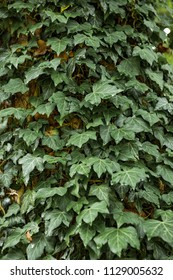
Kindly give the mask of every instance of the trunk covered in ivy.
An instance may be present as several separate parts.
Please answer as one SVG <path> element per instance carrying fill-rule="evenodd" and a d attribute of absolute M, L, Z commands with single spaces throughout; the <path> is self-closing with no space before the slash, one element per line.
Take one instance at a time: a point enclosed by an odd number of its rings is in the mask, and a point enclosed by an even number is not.
<path fill-rule="evenodd" d="M 167 62 L 160 48 L 166 37 L 159 25 L 159 18 L 152 1 L 136 0 L 116 0 L 39 1 L 5 0 L 0 2 L 0 74 L 1 78 L 0 95 L 0 203 L 0 259 L 173 259 L 173 213 L 172 209 L 173 195 L 173 125 L 172 121 L 173 109 L 173 68 Z"/>

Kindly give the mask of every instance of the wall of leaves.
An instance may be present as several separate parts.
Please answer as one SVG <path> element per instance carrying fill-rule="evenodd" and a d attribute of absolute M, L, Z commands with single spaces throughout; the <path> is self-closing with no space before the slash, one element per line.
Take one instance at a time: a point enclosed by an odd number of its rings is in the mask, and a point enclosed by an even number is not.
<path fill-rule="evenodd" d="M 79 0 L 73 1 L 59 0 L 38 0 L 2 0 L 0 4 L 0 160 L 0 259 L 152 259 L 173 259 L 173 133 L 173 70 L 158 47 L 167 38 L 159 22 L 159 17 L 152 1 L 136 0 Z"/>

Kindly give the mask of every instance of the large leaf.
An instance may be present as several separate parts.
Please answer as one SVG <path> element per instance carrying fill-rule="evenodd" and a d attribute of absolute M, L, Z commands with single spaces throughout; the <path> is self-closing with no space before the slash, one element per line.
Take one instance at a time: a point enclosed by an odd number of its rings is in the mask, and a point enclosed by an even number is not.
<path fill-rule="evenodd" d="M 143 48 L 138 47 L 140 46 L 135 46 L 135 48 L 133 50 L 133 56 L 137 56 L 139 55 L 141 59 L 145 60 L 151 65 L 154 63 L 152 62 L 157 62 L 158 57 L 156 52 L 151 48 L 150 48 L 147 46 Z"/>
<path fill-rule="evenodd" d="M 18 162 L 22 165 L 22 171 L 24 178 L 25 185 L 27 185 L 29 180 L 29 176 L 32 171 L 36 168 L 40 171 L 40 172 L 44 170 L 43 161 L 42 157 L 34 156 L 33 155 L 28 153 L 24 157 L 20 158 Z"/>
<path fill-rule="evenodd" d="M 107 99 L 113 97 L 118 93 L 123 91 L 123 89 L 118 89 L 115 85 L 111 85 L 109 81 L 99 81 L 93 85 L 93 91 L 86 96 L 85 99 L 88 102 L 96 106 L 100 104 L 102 98 L 103 99 Z"/>
<path fill-rule="evenodd" d="M 61 118 L 63 118 L 67 115 L 69 114 L 70 106 L 66 98 L 64 93 L 62 92 L 57 92 L 53 93 L 53 94 L 49 100 L 54 102 L 55 103 L 60 114 Z"/>
<path fill-rule="evenodd" d="M 97 202 L 89 206 L 80 212 L 80 213 L 77 217 L 77 223 L 80 224 L 81 224 L 82 220 L 86 223 L 92 225 L 92 222 L 95 220 L 99 213 L 105 214 L 110 212 L 108 211 L 107 206 L 105 202 L 106 201 L 101 201 L 103 202 Z"/>
<path fill-rule="evenodd" d="M 7 84 L 2 87 L 3 90 L 7 93 L 13 94 L 18 92 L 23 93 L 27 92 L 29 89 L 20 78 L 15 78 L 17 79 L 10 79 L 10 80 Z"/>
<path fill-rule="evenodd" d="M 114 184 L 120 183 L 122 185 L 128 185 L 135 189 L 137 184 L 138 183 L 145 180 L 148 176 L 145 172 L 145 169 L 134 167 L 130 168 L 126 167 L 123 171 L 119 171 L 115 173 L 112 175 L 112 179 L 111 183 Z"/>
<path fill-rule="evenodd" d="M 132 227 L 129 227 L 117 229 L 111 227 L 109 228 L 105 228 L 104 231 L 95 238 L 94 239 L 98 247 L 102 247 L 104 244 L 108 243 L 109 247 L 112 252 L 120 257 L 123 249 L 127 249 L 128 245 L 129 245 L 134 248 L 139 249 L 140 245 L 136 230 Z"/>
<path fill-rule="evenodd" d="M 44 251 L 46 244 L 45 236 L 46 235 L 40 234 L 38 236 L 34 238 L 32 242 L 28 245 L 26 249 L 27 257 L 28 260 L 34 260 L 39 259 L 42 255 Z"/>
<path fill-rule="evenodd" d="M 13 230 L 11 234 L 9 234 L 4 244 L 3 250 L 4 249 L 13 247 L 20 242 L 21 239 L 24 234 L 24 229 L 20 228 L 15 228 L 15 230 Z"/>
<path fill-rule="evenodd" d="M 162 214 L 162 221 L 154 219 L 150 219 L 145 221 L 144 226 L 145 231 L 149 240 L 152 238 L 157 237 L 161 238 L 171 246 L 173 247 L 173 215 L 172 211 L 168 210 L 169 211 L 164 211 L 166 212 Z M 163 211 L 162 209 L 161 211 Z"/>
<path fill-rule="evenodd" d="M 87 132 L 80 133 L 76 133 L 70 137 L 70 138 L 67 143 L 67 146 L 73 145 L 78 147 L 81 148 L 83 144 L 87 143 L 90 140 L 88 139 L 96 140 L 96 132 L 94 131 L 85 131 Z"/>
<path fill-rule="evenodd" d="M 80 228 L 79 229 L 79 234 L 84 244 L 84 246 L 87 246 L 89 242 L 93 239 L 94 236 L 96 231 L 87 224 L 82 224 Z"/>
<path fill-rule="evenodd" d="M 70 219 L 69 221 L 70 216 L 67 213 L 60 211 L 56 209 L 52 210 L 54 211 L 49 211 L 44 214 L 43 216 L 46 222 L 46 234 L 47 236 L 51 236 L 53 232 L 54 229 L 58 228 L 61 224 L 62 223 L 67 226 L 69 226 Z"/>
<path fill-rule="evenodd" d="M 157 174 L 162 177 L 165 181 L 169 182 L 171 185 L 172 187 L 173 181 L 173 173 L 172 169 L 165 165 L 158 165 L 157 168 Z"/>
<path fill-rule="evenodd" d="M 139 59 L 135 57 L 133 57 L 126 59 L 121 61 L 121 62 L 118 66 L 117 68 L 120 74 L 124 74 L 124 75 L 132 77 L 136 76 L 140 74 L 140 63 Z M 133 68 L 132 66 L 133 64 Z"/>
<path fill-rule="evenodd" d="M 107 184 L 103 184 L 99 185 L 91 185 L 89 193 L 90 196 L 95 196 L 101 201 L 105 201 L 108 206 L 109 202 L 109 194 L 110 190 Z"/>
<path fill-rule="evenodd" d="M 58 55 L 66 49 L 67 45 L 69 45 L 71 41 L 70 39 L 66 38 L 59 39 L 54 37 L 50 38 L 47 41 L 47 45 L 50 45 L 52 50 L 54 50 L 57 54 Z"/>

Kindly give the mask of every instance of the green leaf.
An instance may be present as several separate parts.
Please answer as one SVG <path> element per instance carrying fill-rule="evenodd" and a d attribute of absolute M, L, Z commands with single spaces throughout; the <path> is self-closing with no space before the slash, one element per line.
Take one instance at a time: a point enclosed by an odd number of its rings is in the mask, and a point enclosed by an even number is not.
<path fill-rule="evenodd" d="M 52 50 L 54 50 L 56 53 L 58 55 L 66 49 L 66 47 L 70 45 L 71 41 L 72 40 L 67 38 L 59 39 L 55 37 L 51 37 L 53 38 L 49 38 L 47 41 L 47 45 L 50 45 Z"/>
<path fill-rule="evenodd" d="M 150 219 L 145 221 L 143 226 L 149 240 L 152 238 L 157 237 L 161 238 L 162 239 L 166 242 L 172 247 L 173 247 L 173 214 L 171 210 L 167 210 L 169 211 L 165 211 L 164 215 L 162 215 L 162 221 L 153 219 Z"/>
<path fill-rule="evenodd" d="M 81 211 L 79 215 L 77 217 L 77 223 L 80 224 L 81 224 L 82 220 L 86 223 L 92 225 L 92 222 L 95 220 L 99 213 L 101 213 L 105 214 L 109 213 L 108 209 L 107 209 L 105 201 L 100 201 L 102 202 L 97 202 L 93 204 L 88 206 L 88 207 Z"/>
<path fill-rule="evenodd" d="M 48 136 L 44 136 L 42 139 L 42 145 L 44 145 L 50 148 L 55 151 L 61 150 L 62 149 L 64 145 L 64 141 L 60 139 L 58 135 L 46 135 Z"/>
<path fill-rule="evenodd" d="M 151 130 L 150 126 L 141 118 L 140 117 L 132 116 L 134 117 L 129 117 L 126 122 L 126 123 L 123 128 L 127 130 L 130 130 L 136 133 L 139 133 L 144 131 L 146 132 L 150 132 Z"/>
<path fill-rule="evenodd" d="M 112 179 L 111 183 L 114 184 L 120 183 L 122 185 L 128 185 L 132 187 L 132 189 L 135 189 L 137 184 L 138 183 L 145 180 L 148 176 L 145 172 L 145 169 L 134 167 L 130 168 L 126 167 L 123 171 L 119 171 L 115 173 L 112 175 Z"/>
<path fill-rule="evenodd" d="M 121 62 L 117 67 L 118 71 L 120 74 L 124 74 L 125 76 L 134 77 L 140 74 L 140 60 L 136 57 L 132 57 L 127 59 L 121 61 Z"/>
<path fill-rule="evenodd" d="M 46 154 L 43 158 L 43 160 L 51 164 L 57 163 L 61 163 L 61 164 L 65 165 L 66 161 L 63 157 L 59 157 L 47 155 Z"/>
<path fill-rule="evenodd" d="M 153 50 L 151 47 L 146 46 L 143 48 L 138 47 L 140 46 L 135 46 L 135 48 L 133 50 L 133 56 L 137 56 L 139 55 L 141 59 L 146 60 L 152 67 L 153 62 L 157 62 L 158 58 L 157 53 L 154 51 Z"/>
<path fill-rule="evenodd" d="M 110 135 L 111 131 L 111 127 L 110 125 L 106 125 L 104 126 L 100 126 L 100 136 L 103 141 L 103 145 L 105 145 L 109 142 L 111 141 L 111 133 Z"/>
<path fill-rule="evenodd" d="M 0 173 L 0 179 L 1 185 L 2 183 L 5 187 L 9 187 L 11 185 L 13 178 L 12 172 L 11 174 L 8 170 L 8 172 Z"/>
<path fill-rule="evenodd" d="M 156 167 L 157 173 L 157 175 L 161 176 L 164 180 L 171 184 L 172 187 L 173 179 L 173 173 L 172 169 L 165 165 L 159 165 Z"/>
<path fill-rule="evenodd" d="M 34 116 L 37 112 L 38 113 L 43 115 L 46 114 L 48 118 L 53 111 L 55 107 L 55 104 L 49 103 L 45 103 L 47 104 L 42 104 L 37 106 L 37 108 L 33 111 L 32 115 Z"/>
<path fill-rule="evenodd" d="M 113 214 L 114 220 L 116 221 L 117 225 L 118 229 L 119 228 L 124 224 L 140 225 L 141 227 L 143 220 L 140 216 L 135 213 L 129 212 L 124 212 L 119 210 L 115 210 Z"/>
<path fill-rule="evenodd" d="M 45 199 L 49 197 L 51 197 L 55 195 L 63 196 L 67 191 L 68 190 L 64 187 L 57 187 L 51 188 L 53 187 L 49 187 L 45 188 L 42 188 L 38 190 L 35 196 L 35 199 Z"/>
<path fill-rule="evenodd" d="M 83 175 L 88 176 L 90 171 L 91 167 L 86 165 L 85 163 L 81 163 L 79 164 L 73 164 L 70 169 L 70 177 L 73 177 L 76 173 L 79 174 Z"/>
<path fill-rule="evenodd" d="M 86 247 L 91 240 L 92 240 L 95 235 L 95 232 L 97 232 L 93 229 L 87 224 L 82 224 L 80 228 L 79 229 L 79 234 L 82 240 L 85 247 Z"/>
<path fill-rule="evenodd" d="M 103 99 L 107 99 L 113 97 L 118 93 L 122 92 L 124 90 L 122 89 L 118 89 L 115 85 L 111 85 L 109 81 L 99 81 L 93 85 L 93 88 L 92 93 L 87 94 L 85 98 L 85 102 L 86 101 L 94 105 L 98 106 L 100 103 L 102 98 Z"/>
<path fill-rule="evenodd" d="M 26 143 L 29 146 L 33 144 L 36 140 L 37 139 L 38 139 L 40 135 L 35 131 L 32 130 L 28 128 L 24 129 L 21 129 L 19 132 L 19 138 L 23 138 L 23 139 Z"/>
<path fill-rule="evenodd" d="M 156 111 L 165 110 L 169 112 L 170 113 L 172 113 L 173 111 L 173 104 L 167 100 L 168 99 L 164 97 L 160 97 L 157 99 L 158 101 L 155 107 L 155 109 Z"/>
<path fill-rule="evenodd" d="M 153 81 L 159 86 L 161 90 L 163 90 L 164 82 L 163 78 L 163 74 L 162 72 L 156 73 L 158 72 L 154 72 L 149 69 L 146 69 L 145 71 L 149 78 Z"/>
<path fill-rule="evenodd" d="M 67 146 L 69 146 L 73 145 L 78 147 L 81 148 L 83 144 L 87 143 L 89 140 L 90 139 L 94 140 L 98 139 L 96 137 L 96 132 L 94 131 L 85 131 L 87 132 L 80 133 L 76 133 L 70 137 L 70 138 L 67 143 Z"/>
<path fill-rule="evenodd" d="M 109 194 L 110 190 L 107 184 L 103 184 L 99 185 L 91 185 L 89 193 L 89 196 L 95 196 L 101 201 L 105 201 L 108 206 L 109 204 Z"/>
<path fill-rule="evenodd" d="M 114 140 L 115 140 L 116 144 L 117 144 L 123 139 L 129 140 L 133 140 L 135 139 L 135 135 L 134 132 L 129 129 L 129 125 L 127 128 L 125 126 L 121 128 L 116 128 L 115 126 L 113 127 L 112 128 L 111 135 Z"/>
<path fill-rule="evenodd" d="M 105 228 L 105 230 L 95 238 L 94 239 L 98 247 L 102 247 L 104 244 L 108 243 L 109 247 L 112 252 L 120 257 L 121 255 L 122 250 L 127 249 L 128 245 L 129 245 L 134 248 L 139 249 L 140 245 L 138 237 L 136 230 L 132 227 L 129 227 L 117 229 L 111 227 L 109 228 Z"/>
<path fill-rule="evenodd" d="M 65 23 L 66 24 L 68 20 L 67 18 L 60 14 L 52 11 L 47 10 L 49 11 L 45 11 L 45 14 L 49 17 L 50 17 L 52 22 L 56 21 L 56 20 L 62 23 Z"/>
<path fill-rule="evenodd" d="M 126 42 L 126 36 L 124 32 L 122 31 L 115 31 L 117 32 L 113 32 L 104 37 L 105 42 L 107 42 L 112 48 L 112 45 L 118 42 L 118 41 L 122 42 Z"/>
<path fill-rule="evenodd" d="M 35 169 L 33 168 L 37 168 L 40 172 L 44 170 L 43 161 L 44 160 L 40 157 L 34 156 L 33 155 L 28 153 L 24 157 L 20 158 L 18 162 L 22 165 L 22 171 L 24 178 L 25 185 L 27 185 L 29 180 L 29 177 L 30 173 Z"/>
<path fill-rule="evenodd" d="M 20 242 L 21 239 L 24 234 L 24 230 L 21 228 L 14 228 L 16 229 L 12 231 L 8 236 L 4 244 L 3 250 L 7 248 L 13 247 Z"/>
<path fill-rule="evenodd" d="M 27 190 L 24 194 L 22 198 L 21 209 L 21 214 L 28 213 L 34 208 L 36 193 L 34 190 Z"/>
<path fill-rule="evenodd" d="M 69 103 L 66 98 L 64 93 L 62 92 L 55 92 L 51 97 L 50 99 L 49 97 L 49 100 L 55 103 L 59 112 L 61 116 L 61 120 L 62 119 L 67 115 L 69 114 L 70 107 Z"/>
<path fill-rule="evenodd" d="M 46 235 L 48 236 L 52 236 L 53 232 L 53 230 L 59 227 L 62 223 L 67 226 L 69 226 L 70 220 L 70 215 L 67 214 L 67 213 L 60 211 L 56 209 L 52 210 L 54 211 L 49 211 L 44 214 L 43 217 L 45 219 L 46 225 Z"/>
<path fill-rule="evenodd" d="M 2 86 L 2 89 L 7 93 L 13 94 L 16 93 L 21 92 L 19 93 L 24 93 L 28 91 L 29 89 L 20 78 L 15 78 L 17 79 L 10 79 L 10 80 L 6 85 Z"/>
<path fill-rule="evenodd" d="M 136 113 L 137 117 L 138 115 L 142 116 L 142 118 L 148 122 L 149 122 L 150 126 L 153 126 L 154 124 L 159 122 L 160 120 L 156 113 L 150 112 L 145 111 L 147 110 L 139 109 Z"/>
<path fill-rule="evenodd" d="M 44 251 L 46 244 L 45 235 L 43 234 L 39 234 L 38 236 L 34 238 L 32 242 L 28 245 L 26 249 L 27 257 L 28 260 L 35 260 L 39 259 L 42 255 Z"/>

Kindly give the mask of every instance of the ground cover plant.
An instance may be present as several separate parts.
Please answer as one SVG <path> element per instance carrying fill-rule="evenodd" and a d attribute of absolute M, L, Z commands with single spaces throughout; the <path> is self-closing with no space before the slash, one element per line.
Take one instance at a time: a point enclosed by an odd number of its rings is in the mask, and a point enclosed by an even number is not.
<path fill-rule="evenodd" d="M 173 69 L 165 55 L 168 49 L 162 44 L 167 40 L 163 28 L 166 21 L 161 21 L 152 0 L 85 0 L 68 1 L 44 0 L 40 1 L 28 0 L 5 0 L 0 2 L 0 177 L 0 259 L 160 259 L 173 259 L 173 142 Z M 163 0 L 162 9 L 167 7 Z"/>

